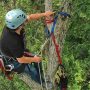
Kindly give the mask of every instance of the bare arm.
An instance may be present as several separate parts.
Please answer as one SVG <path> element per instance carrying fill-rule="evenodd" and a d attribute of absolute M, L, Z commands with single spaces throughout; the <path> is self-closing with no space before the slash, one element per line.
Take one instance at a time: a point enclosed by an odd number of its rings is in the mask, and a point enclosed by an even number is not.
<path fill-rule="evenodd" d="M 28 20 L 33 20 L 38 19 L 46 15 L 44 14 L 46 13 L 35 13 L 37 14 L 32 14 L 28 15 L 27 19 L 28 17 Z"/>
<path fill-rule="evenodd" d="M 42 13 L 31 14 L 27 16 L 28 21 L 33 20 L 39 19 L 39 18 L 43 17 L 47 17 L 55 13 L 51 11 L 46 11 L 48 12 Z"/>
<path fill-rule="evenodd" d="M 37 56 L 31 57 L 26 57 L 24 56 L 20 58 L 17 58 L 18 62 L 21 63 L 29 63 L 36 62 L 40 62 L 41 60 L 41 58 Z"/>

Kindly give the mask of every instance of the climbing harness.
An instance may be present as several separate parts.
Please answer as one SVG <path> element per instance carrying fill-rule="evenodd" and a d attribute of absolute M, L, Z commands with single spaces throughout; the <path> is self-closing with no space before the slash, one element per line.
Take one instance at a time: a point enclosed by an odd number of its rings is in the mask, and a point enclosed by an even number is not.
<path fill-rule="evenodd" d="M 15 73 L 20 73 L 24 70 L 21 71 L 20 67 L 21 68 L 23 69 L 23 65 L 17 62 L 15 58 L 11 57 L 10 57 L 3 55 L 4 54 L 0 51 L 1 56 L 0 54 L 0 61 L 1 59 L 0 63 L 2 68 L 0 68 L 5 77 L 6 77 L 10 80 L 12 80 L 14 76 Z"/>
<path fill-rule="evenodd" d="M 1 73 L 2 73 L 4 77 L 6 77 L 10 80 L 14 79 L 13 78 L 14 73 L 12 71 L 14 67 L 12 64 L 5 65 L 4 59 L 5 60 L 3 57 L 3 56 L 0 55 L 0 65 Z"/>

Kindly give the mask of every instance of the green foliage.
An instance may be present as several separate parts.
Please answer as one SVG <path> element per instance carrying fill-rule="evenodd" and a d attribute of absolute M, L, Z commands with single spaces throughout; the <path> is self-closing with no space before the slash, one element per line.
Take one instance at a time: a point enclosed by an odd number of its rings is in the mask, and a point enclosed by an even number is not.
<path fill-rule="evenodd" d="M 14 76 L 14 79 L 10 81 L 11 80 L 8 80 L 5 78 L 1 76 L 0 77 L 0 90 L 30 90 L 30 86 L 29 88 L 25 83 L 20 80 L 19 80 L 17 76 Z"/>
<path fill-rule="evenodd" d="M 88 75 L 88 73 L 90 69 L 89 66 L 90 68 L 90 29 L 89 31 L 90 27 L 90 13 L 89 15 L 90 11 L 90 6 L 89 8 L 90 1 L 86 0 L 83 0 L 83 2 L 80 0 L 74 0 L 74 1 L 72 0 L 71 6 L 72 4 L 71 15 L 71 20 L 69 30 L 67 34 L 66 41 L 64 45 L 63 56 L 63 63 L 65 64 L 66 70 L 68 74 L 69 78 L 69 89 L 67 90 L 89 90 L 90 88 L 90 80 L 88 82 L 87 79 L 87 75 L 90 79 L 90 73 Z"/>

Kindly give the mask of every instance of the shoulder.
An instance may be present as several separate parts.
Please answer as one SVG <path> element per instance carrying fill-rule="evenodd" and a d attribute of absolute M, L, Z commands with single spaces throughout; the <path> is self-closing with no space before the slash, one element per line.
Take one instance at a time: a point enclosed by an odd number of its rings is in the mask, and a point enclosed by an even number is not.
<path fill-rule="evenodd" d="M 2 31 L 2 32 L 1 36 L 4 37 L 9 34 L 9 28 L 8 28 L 5 26 Z"/>
<path fill-rule="evenodd" d="M 13 44 L 16 40 L 16 38 L 13 32 L 11 32 L 9 28 L 5 27 L 4 27 L 1 35 L 0 40 L 1 43 L 9 45 L 13 40 Z"/>

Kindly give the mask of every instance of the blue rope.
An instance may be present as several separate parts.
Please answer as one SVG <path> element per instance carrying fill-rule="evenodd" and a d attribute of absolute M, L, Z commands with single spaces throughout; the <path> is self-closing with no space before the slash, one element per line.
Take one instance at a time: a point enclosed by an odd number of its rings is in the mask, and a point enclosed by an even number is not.
<path fill-rule="evenodd" d="M 45 31 L 47 35 L 47 37 L 50 37 L 53 32 L 54 34 L 54 29 L 59 15 L 64 16 L 64 18 L 71 17 L 70 14 L 69 14 L 65 12 L 58 12 L 56 16 L 55 15 L 54 20 L 51 30 L 51 34 L 49 31 L 47 27 L 46 27 Z"/>

